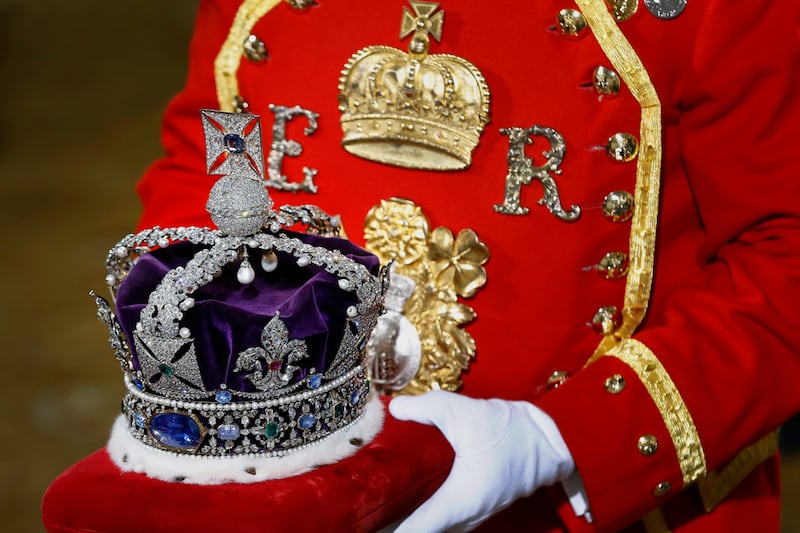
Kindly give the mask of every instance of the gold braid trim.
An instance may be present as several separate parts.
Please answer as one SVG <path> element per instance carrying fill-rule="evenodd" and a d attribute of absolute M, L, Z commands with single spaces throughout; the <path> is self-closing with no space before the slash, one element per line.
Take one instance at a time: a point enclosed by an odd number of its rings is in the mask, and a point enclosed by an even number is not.
<path fill-rule="evenodd" d="M 775 454 L 778 448 L 778 440 L 779 430 L 770 434 L 744 449 L 729 463 L 722 468 L 709 472 L 707 477 L 698 480 L 698 488 L 705 510 L 709 512 L 727 497 L 733 489 L 739 485 L 744 479 L 749 474 L 759 465 Z"/>
<path fill-rule="evenodd" d="M 625 339 L 605 354 L 616 357 L 634 370 L 652 398 L 660 413 L 667 428 L 677 453 L 677 457 L 683 477 L 684 487 L 707 474 L 705 454 L 693 419 L 673 381 L 656 356 L 642 343 L 633 339 Z"/>
<path fill-rule="evenodd" d="M 603 0 L 576 0 L 591 30 L 605 54 L 624 81 L 641 107 L 640 138 L 640 148 L 636 170 L 636 182 L 634 197 L 636 207 L 633 218 L 629 243 L 629 272 L 627 276 L 623 312 L 623 322 L 616 334 L 618 338 L 629 338 L 640 324 L 647 310 L 652 284 L 659 195 L 662 151 L 661 105 L 654 86 L 642 62 L 629 42 L 621 31 Z M 617 341 L 612 337 L 604 340 L 588 362 L 592 362 Z"/>
<path fill-rule="evenodd" d="M 234 111 L 234 99 L 238 94 L 238 85 L 237 74 L 244 48 L 244 42 L 257 22 L 281 1 L 279 0 L 246 0 L 240 7 L 236 14 L 228 35 L 214 63 L 214 72 L 220 111 L 230 112 Z"/>

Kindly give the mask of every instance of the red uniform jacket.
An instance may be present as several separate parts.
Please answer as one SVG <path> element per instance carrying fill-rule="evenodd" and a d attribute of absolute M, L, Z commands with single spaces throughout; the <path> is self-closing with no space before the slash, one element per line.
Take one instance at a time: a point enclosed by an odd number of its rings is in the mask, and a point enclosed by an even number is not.
<path fill-rule="evenodd" d="M 443 1 L 445 19 L 441 42 L 431 41 L 431 52 L 465 57 L 481 70 L 491 93 L 490 118 L 467 169 L 447 172 L 402 168 L 358 158 L 342 149 L 338 87 L 341 70 L 353 53 L 369 45 L 408 46 L 397 37 L 404 0 L 323 0 L 303 11 L 286 3 L 205 1 L 200 4 L 186 89 L 169 105 L 162 136 L 167 155 L 149 169 L 138 187 L 145 207 L 141 226 L 210 225 L 203 207 L 215 177 L 207 176 L 198 109 L 243 107 L 261 116 L 267 150 L 274 117 L 269 105 L 296 106 L 318 113 L 318 128 L 306 136 L 307 117 L 298 115 L 287 123 L 286 138 L 301 143 L 302 153 L 284 157 L 279 170 L 291 182 L 303 181 L 303 167 L 315 168 L 317 193 L 269 190 L 276 205 L 311 203 L 341 217 L 348 237 L 364 245 L 363 223 L 372 207 L 395 196 L 414 202 L 429 229 L 473 230 L 489 250 L 485 285 L 469 298 L 458 296 L 457 303 L 472 309 L 476 319 L 458 327 L 474 339 L 477 354 L 463 378 L 463 394 L 533 400 L 555 419 L 582 475 L 594 522 L 575 517 L 558 487 L 515 505 L 502 527 L 530 531 L 614 531 L 644 519 L 649 530 L 698 531 L 777 530 L 779 493 L 775 460 L 764 461 L 775 449 L 764 439 L 800 407 L 800 312 L 800 162 L 793 142 L 798 113 L 800 4 L 793 0 L 763 2 L 689 1 L 683 13 L 671 20 L 657 19 L 641 4 L 635 14 L 615 20 L 601 0 Z M 575 204 L 583 209 L 577 221 L 563 222 L 538 203 L 544 185 L 537 179 L 521 185 L 519 203 L 527 215 L 500 214 L 494 207 L 506 201 L 510 138 L 499 129 L 537 125 L 557 130 L 567 146 L 558 173 L 552 172 L 565 211 Z M 628 191 L 635 200 L 632 218 L 613 221 L 603 215 L 603 200 L 611 191 Z M 627 132 L 638 141 L 638 154 L 619 162 L 607 151 L 610 137 Z M 618 96 L 601 96 L 591 83 L 597 66 L 613 70 L 621 80 Z M 565 35 L 557 18 L 563 8 L 579 10 L 588 26 L 576 36 Z M 544 137 L 531 134 L 525 153 L 539 167 L 551 146 Z M 599 308 L 614 306 L 622 321 L 606 323 L 605 336 L 591 325 Z M 456 249 L 447 261 L 455 275 L 474 272 L 478 267 Z M 242 55 L 244 39 L 252 34 L 266 46 L 267 59 Z M 571 376 L 559 387 L 542 394 L 549 377 L 560 370 Z M 611 251 L 622 263 L 610 269 L 603 259 Z"/>

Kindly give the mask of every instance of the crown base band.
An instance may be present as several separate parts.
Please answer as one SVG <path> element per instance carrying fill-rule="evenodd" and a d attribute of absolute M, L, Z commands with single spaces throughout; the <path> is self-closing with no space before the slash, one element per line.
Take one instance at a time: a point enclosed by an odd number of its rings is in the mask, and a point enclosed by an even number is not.
<path fill-rule="evenodd" d="M 176 453 L 148 446 L 130 433 L 128 421 L 124 415 L 119 415 L 114 423 L 107 448 L 110 458 L 121 471 L 141 473 L 163 481 L 207 485 L 230 483 L 253 483 L 297 475 L 319 466 L 336 462 L 352 455 L 360 449 L 361 445 L 370 442 L 381 429 L 385 415 L 382 403 L 377 395 L 371 395 L 360 417 L 348 426 L 326 436 L 309 446 L 295 450 L 281 457 L 271 457 L 251 455 L 227 456 L 219 457 Z"/>
<path fill-rule="evenodd" d="M 128 392 L 122 404 L 130 435 L 147 446 L 180 455 L 190 455 L 217 458 L 247 455 L 263 457 L 279 457 L 307 447 L 352 424 L 361 417 L 369 395 L 369 381 L 364 367 L 359 366 L 318 392 L 305 392 L 275 401 L 259 402 L 235 402 L 224 404 L 209 402 L 188 402 L 169 400 L 136 390 L 127 378 Z"/>

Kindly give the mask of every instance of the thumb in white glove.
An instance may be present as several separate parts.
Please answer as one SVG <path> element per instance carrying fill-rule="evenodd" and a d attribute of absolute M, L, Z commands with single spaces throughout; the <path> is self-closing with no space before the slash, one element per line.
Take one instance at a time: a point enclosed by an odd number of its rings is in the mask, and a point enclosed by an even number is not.
<path fill-rule="evenodd" d="M 420 396 L 395 398 L 389 405 L 390 412 L 396 419 L 413 421 L 436 426 L 449 441 L 455 452 L 455 459 L 449 476 L 433 496 L 424 503 L 397 528 L 395 533 L 416 533 L 446 531 L 469 531 L 517 499 L 531 494 L 539 487 L 553 484 L 566 478 L 574 471 L 574 462 L 553 420 L 536 406 L 526 402 L 513 402 L 495 399 L 479 400 L 444 391 L 433 391 Z"/>

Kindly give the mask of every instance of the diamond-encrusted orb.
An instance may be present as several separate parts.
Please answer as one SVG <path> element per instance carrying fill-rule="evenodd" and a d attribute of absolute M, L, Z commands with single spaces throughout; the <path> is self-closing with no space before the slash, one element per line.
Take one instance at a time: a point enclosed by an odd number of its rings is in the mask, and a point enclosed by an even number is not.
<path fill-rule="evenodd" d="M 262 180 L 249 178 L 235 175 L 221 177 L 212 188 L 206 207 L 213 221 L 224 234 L 235 236 L 245 236 L 257 233 L 264 225 L 268 219 L 268 215 L 273 204 L 267 192 Z"/>

